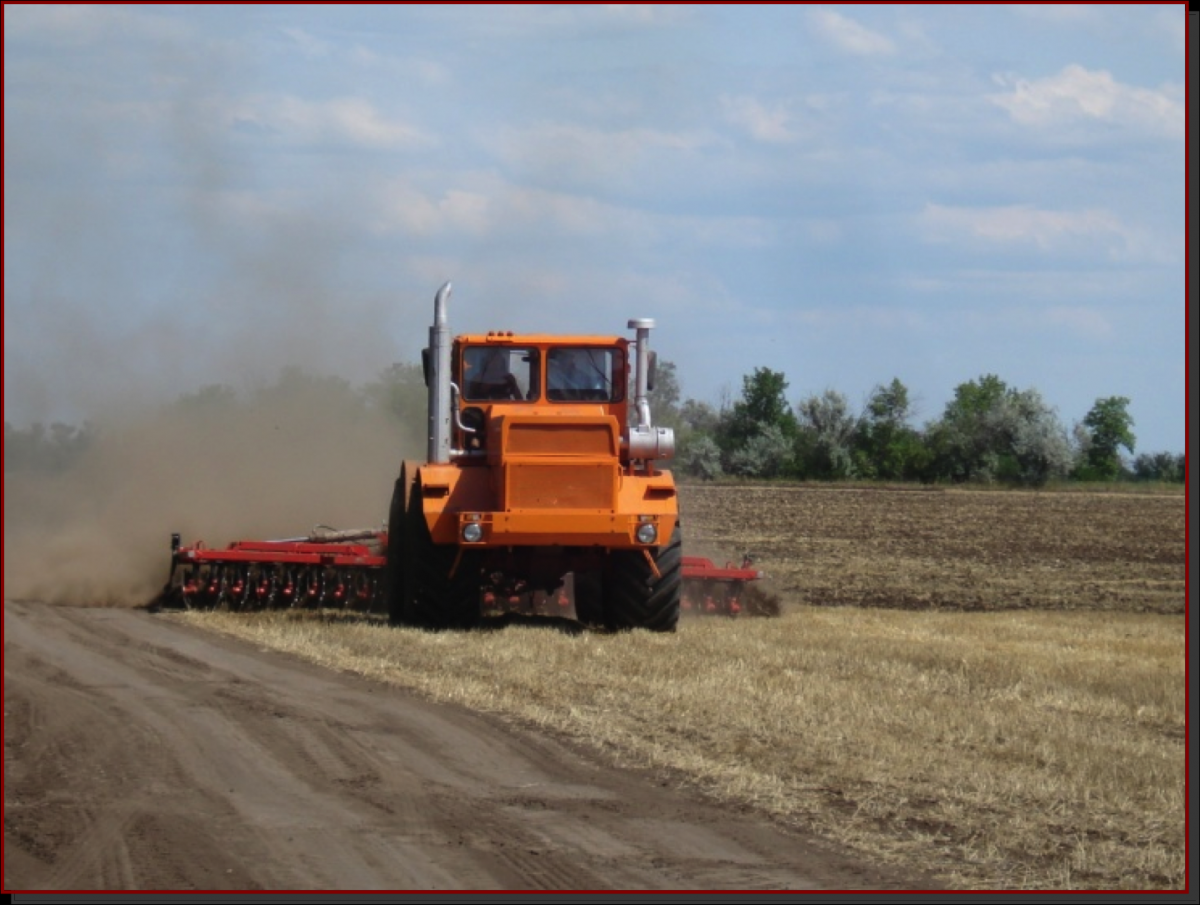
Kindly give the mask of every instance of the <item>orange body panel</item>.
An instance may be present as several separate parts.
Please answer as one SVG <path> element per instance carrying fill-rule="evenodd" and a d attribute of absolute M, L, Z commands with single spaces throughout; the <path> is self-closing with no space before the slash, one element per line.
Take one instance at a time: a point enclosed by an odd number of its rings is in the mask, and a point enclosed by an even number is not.
<path fill-rule="evenodd" d="M 636 542 L 634 532 L 644 520 L 655 523 L 660 543 L 668 541 L 677 518 L 677 498 L 673 477 L 664 471 L 651 476 L 616 475 L 616 492 L 612 508 L 563 506 L 549 498 L 562 476 L 549 471 L 546 506 L 499 507 L 496 471 L 487 467 L 460 467 L 453 465 L 424 465 L 420 470 L 425 515 L 435 543 L 485 547 L 570 545 L 623 549 L 648 546 Z M 472 520 L 480 523 L 484 531 L 478 544 L 467 544 L 461 540 L 461 529 Z"/>
<path fill-rule="evenodd" d="M 490 548 L 566 546 L 611 549 L 654 548 L 670 539 L 679 512 L 673 476 L 646 463 L 629 463 L 622 447 L 623 426 L 628 418 L 628 340 L 617 337 L 492 333 L 460 336 L 454 341 L 453 368 L 456 386 L 469 388 L 460 405 L 473 430 L 453 427 L 454 462 L 424 465 L 419 470 L 423 511 L 435 543 Z M 606 354 L 613 364 L 607 400 L 571 402 L 551 399 L 547 362 L 563 347 L 581 346 Z M 481 385 L 484 364 L 467 366 L 466 348 L 509 349 L 507 362 L 522 364 L 520 393 L 504 399 L 486 398 L 469 387 Z M 635 530 L 646 521 L 657 526 L 657 542 L 647 545 L 636 541 Z M 471 521 L 483 528 L 481 540 L 473 543 L 463 540 L 462 529 Z M 481 361 L 491 353 L 471 352 L 470 361 Z"/>

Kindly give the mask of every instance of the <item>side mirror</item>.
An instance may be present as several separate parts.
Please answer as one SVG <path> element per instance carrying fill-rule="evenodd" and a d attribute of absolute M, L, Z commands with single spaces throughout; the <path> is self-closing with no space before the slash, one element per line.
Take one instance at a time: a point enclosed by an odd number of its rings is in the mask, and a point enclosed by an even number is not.
<path fill-rule="evenodd" d="M 654 391 L 656 370 L 657 354 L 653 349 L 648 352 L 647 375 L 647 391 Z"/>
<path fill-rule="evenodd" d="M 430 385 L 432 350 L 427 347 L 422 349 L 421 357 L 424 382 L 427 389 Z"/>

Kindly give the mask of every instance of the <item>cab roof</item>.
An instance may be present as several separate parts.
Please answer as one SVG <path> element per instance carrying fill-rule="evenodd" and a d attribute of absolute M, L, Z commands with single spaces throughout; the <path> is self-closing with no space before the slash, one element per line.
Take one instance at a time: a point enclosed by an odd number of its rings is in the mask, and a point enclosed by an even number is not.
<path fill-rule="evenodd" d="M 455 342 L 465 344 L 541 345 L 577 345 L 610 346 L 626 345 L 632 342 L 629 338 L 617 335 L 582 335 L 562 334 L 516 333 L 512 331 L 490 331 L 485 334 L 463 334 L 456 337 Z"/>

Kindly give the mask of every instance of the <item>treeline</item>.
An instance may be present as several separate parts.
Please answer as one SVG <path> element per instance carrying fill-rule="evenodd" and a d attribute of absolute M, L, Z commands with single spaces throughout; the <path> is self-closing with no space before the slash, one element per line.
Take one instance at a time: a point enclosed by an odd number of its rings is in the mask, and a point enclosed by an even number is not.
<path fill-rule="evenodd" d="M 209 384 L 163 405 L 132 415 L 134 426 L 173 431 L 181 420 L 211 429 L 214 443 L 243 443 L 236 431 L 256 417 L 274 422 L 284 417 L 295 421 L 300 411 L 305 429 L 317 434 L 355 424 L 357 420 L 377 422 L 381 416 L 396 421 L 398 452 L 406 456 L 420 455 L 413 439 L 426 429 L 426 394 L 420 364 L 395 363 L 380 373 L 376 379 L 357 387 L 341 377 L 315 374 L 299 367 L 284 367 L 273 381 L 240 391 L 226 384 Z M 4 473 L 39 471 L 53 474 L 68 470 L 97 446 L 107 432 L 118 433 L 126 429 L 113 420 L 76 426 L 59 423 L 21 427 L 5 422 Z M 347 436 L 347 457 L 353 457 L 353 436 Z M 121 419 L 127 426 L 132 417 L 127 413 Z"/>
<path fill-rule="evenodd" d="M 93 443 L 97 429 L 89 423 L 79 426 L 56 422 L 47 427 L 41 423 L 35 423 L 27 428 L 19 429 L 6 422 L 4 438 L 4 472 L 34 471 L 60 472 L 70 467 Z"/>
<path fill-rule="evenodd" d="M 651 403 L 655 423 L 675 429 L 678 452 L 672 470 L 691 477 L 711 480 L 724 475 L 752 478 L 905 481 L 929 483 L 1000 483 L 1035 487 L 1061 480 L 1184 482 L 1186 455 L 1163 452 L 1137 454 L 1128 397 L 1102 397 L 1069 432 L 1036 389 L 1018 390 L 991 374 L 960 384 L 940 417 L 916 427 L 907 388 L 898 378 L 873 390 L 861 411 L 854 411 L 845 395 L 831 389 L 790 404 L 784 374 L 763 367 L 744 377 L 741 398 L 718 407 L 693 399 L 682 399 L 675 363 L 660 359 Z M 426 416 L 425 390 L 420 365 L 396 363 L 367 384 L 356 387 L 341 378 L 316 376 L 297 368 L 284 369 L 275 383 L 241 395 L 226 385 L 212 385 L 181 397 L 156 414 L 214 417 L 233 410 L 269 410 L 285 397 L 312 400 L 314 420 L 324 411 L 385 413 L 411 434 L 424 431 Z M 59 423 L 18 428 L 5 422 L 4 472 L 29 470 L 60 471 L 70 467 L 95 442 L 99 429 L 90 423 L 79 427 Z"/>
<path fill-rule="evenodd" d="M 929 483 L 998 483 L 1038 487 L 1055 480 L 1184 482 L 1186 467 L 1185 455 L 1166 452 L 1134 454 L 1136 440 L 1127 397 L 1101 397 L 1069 432 L 1036 389 L 1016 389 L 991 373 L 959 385 L 941 416 L 919 427 L 914 424 L 908 388 L 898 379 L 874 388 L 861 411 L 854 411 L 845 395 L 833 389 L 790 404 L 784 374 L 762 367 L 743 377 L 742 397 L 719 408 L 693 399 L 681 400 L 674 363 L 660 361 L 655 394 L 656 423 L 675 428 L 678 453 L 674 471 L 708 480 L 727 475 L 756 478 L 905 481 Z"/>

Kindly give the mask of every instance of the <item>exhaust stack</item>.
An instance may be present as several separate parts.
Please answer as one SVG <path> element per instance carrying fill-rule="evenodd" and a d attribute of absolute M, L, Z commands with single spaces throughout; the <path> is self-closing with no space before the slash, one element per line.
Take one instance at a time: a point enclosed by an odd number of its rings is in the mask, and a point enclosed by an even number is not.
<path fill-rule="evenodd" d="M 446 464 L 450 462 L 451 439 L 450 430 L 451 408 L 451 338 L 447 320 L 447 305 L 452 287 L 450 282 L 446 282 L 436 293 L 434 303 L 434 320 L 429 331 L 430 368 L 427 376 L 428 396 L 428 431 L 427 462 L 437 464 Z"/>
<path fill-rule="evenodd" d="M 651 428 L 651 418 L 648 401 L 649 369 L 649 332 L 656 325 L 652 318 L 629 319 L 628 327 L 636 330 L 636 340 L 635 405 L 637 413 L 639 430 Z"/>
<path fill-rule="evenodd" d="M 629 456 L 635 460 L 666 459 L 674 456 L 674 441 L 673 430 L 669 428 L 656 428 L 652 426 L 648 396 L 650 359 L 649 332 L 656 324 L 652 318 L 629 319 L 627 327 L 636 331 L 635 405 L 638 421 L 637 426 L 630 429 L 629 442 Z"/>

